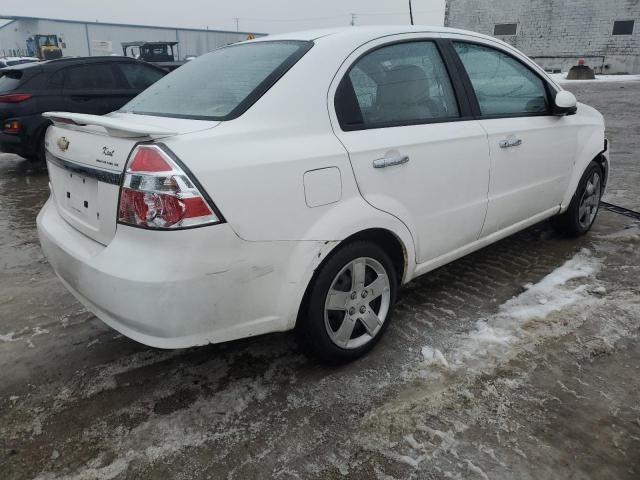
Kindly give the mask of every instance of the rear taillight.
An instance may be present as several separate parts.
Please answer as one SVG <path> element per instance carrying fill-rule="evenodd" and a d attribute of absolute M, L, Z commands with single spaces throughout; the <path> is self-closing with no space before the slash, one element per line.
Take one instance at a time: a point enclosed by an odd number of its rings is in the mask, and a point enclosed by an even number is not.
<path fill-rule="evenodd" d="M 33 96 L 30 94 L 19 93 L 10 94 L 0 95 L 0 103 L 19 103 L 30 99 Z"/>
<path fill-rule="evenodd" d="M 11 134 L 15 134 L 19 133 L 21 129 L 21 125 L 19 121 L 15 120 L 5 122 L 2 126 L 2 129 L 3 133 Z"/>
<path fill-rule="evenodd" d="M 142 145 L 135 148 L 130 157 L 125 172 L 120 194 L 118 223 L 153 229 L 179 229 L 219 223 L 223 220 L 216 214 L 213 206 L 199 189 L 187 172 L 160 147 L 155 145 Z"/>

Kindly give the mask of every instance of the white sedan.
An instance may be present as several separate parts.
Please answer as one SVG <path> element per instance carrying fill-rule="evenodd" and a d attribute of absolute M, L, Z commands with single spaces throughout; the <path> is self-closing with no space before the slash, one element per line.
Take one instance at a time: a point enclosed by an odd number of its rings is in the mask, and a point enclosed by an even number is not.
<path fill-rule="evenodd" d="M 45 114 L 54 123 L 45 136 L 52 195 L 38 216 L 38 231 L 46 257 L 68 289 L 105 323 L 134 340 L 160 348 L 179 348 L 295 329 L 305 350 L 332 362 L 357 358 L 372 348 L 388 327 L 399 285 L 549 217 L 560 230 L 574 236 L 586 233 L 594 223 L 609 170 L 602 115 L 562 89 L 525 55 L 501 41 L 475 33 L 432 27 L 362 27 L 281 35 L 224 47 L 188 63 L 149 88 L 117 112 L 103 117 L 59 112 Z"/>

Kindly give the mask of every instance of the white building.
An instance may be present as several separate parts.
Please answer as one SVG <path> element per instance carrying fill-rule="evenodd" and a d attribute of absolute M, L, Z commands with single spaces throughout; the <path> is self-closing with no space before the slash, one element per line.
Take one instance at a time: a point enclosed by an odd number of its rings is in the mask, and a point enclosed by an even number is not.
<path fill-rule="evenodd" d="M 640 73 L 640 0 L 447 0 L 445 15 L 445 26 L 466 29 L 494 36 L 519 48 L 548 71 L 566 71 L 581 58 L 585 58 L 587 64 L 602 73 Z"/>
<path fill-rule="evenodd" d="M 251 35 L 258 36 L 265 35 L 261 33 L 162 27 L 51 19 L 45 18 L 10 16 L 1 18 L 9 22 L 0 27 L 0 56 L 27 55 L 27 39 L 36 35 L 57 35 L 64 56 L 97 56 L 123 53 L 121 43 L 133 41 L 178 41 L 176 60 L 183 60 L 186 55 L 200 55 L 225 45 L 245 40 Z"/>

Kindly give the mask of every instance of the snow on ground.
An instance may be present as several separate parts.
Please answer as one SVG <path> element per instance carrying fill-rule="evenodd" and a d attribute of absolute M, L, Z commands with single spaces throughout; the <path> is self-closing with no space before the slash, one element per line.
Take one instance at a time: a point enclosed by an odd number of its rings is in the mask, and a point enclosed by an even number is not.
<path fill-rule="evenodd" d="M 601 270 L 602 260 L 584 248 L 562 265 L 536 283 L 525 285 L 523 292 L 502 304 L 495 314 L 477 321 L 473 329 L 452 337 L 451 344 L 444 352 L 427 345 L 422 348 L 420 361 L 405 373 L 404 377 L 410 387 L 391 403 L 384 405 L 369 415 L 367 424 L 376 432 L 393 429 L 396 421 L 415 433 L 403 436 L 406 447 L 373 435 L 362 439 L 363 446 L 378 452 L 389 459 L 407 464 L 419 471 L 427 461 L 446 455 L 465 465 L 470 478 L 488 478 L 486 473 L 468 459 L 461 457 L 457 438 L 468 429 L 468 425 L 459 422 L 446 430 L 438 429 L 436 424 L 428 424 L 422 420 L 426 415 L 413 416 L 423 409 L 431 410 L 432 418 L 438 417 L 434 413 L 445 403 L 451 389 L 456 389 L 481 375 L 489 374 L 524 352 L 534 351 L 539 343 L 550 337 L 559 337 L 573 330 L 584 321 L 586 312 L 604 301 L 601 297 L 601 286 L 594 276 Z M 519 380 L 504 379 L 504 388 L 512 388 Z M 498 394 L 494 387 L 488 387 L 489 394 Z"/>
<path fill-rule="evenodd" d="M 568 80 L 566 71 L 563 73 L 559 73 L 549 74 L 551 78 L 555 81 L 559 83 L 571 83 L 608 82 L 621 82 L 640 81 L 640 75 L 596 75 L 595 80 Z"/>
<path fill-rule="evenodd" d="M 638 226 L 624 229 L 620 231 L 605 235 L 600 236 L 600 238 L 607 239 L 615 239 L 620 240 L 624 242 L 631 243 L 640 243 L 640 227 L 636 227 Z"/>
<path fill-rule="evenodd" d="M 446 355 L 426 345 L 422 350 L 423 361 L 419 364 L 422 376 L 427 375 L 434 365 L 456 369 L 463 367 L 467 372 L 471 369 L 485 370 L 512 358 L 524 344 L 534 343 L 541 337 L 554 336 L 567 330 L 560 317 L 548 318 L 552 313 L 559 312 L 567 307 L 579 304 L 582 308 L 586 308 L 592 303 L 598 301 L 597 295 L 598 286 L 592 285 L 595 273 L 600 269 L 600 262 L 589 250 L 583 249 L 570 260 L 535 284 L 526 285 L 524 292 L 501 305 L 498 312 L 489 318 L 478 320 L 474 330 L 459 336 L 455 341 L 456 347 Z"/>
<path fill-rule="evenodd" d="M 239 441 L 241 433 L 229 423 L 230 419 L 238 415 L 252 404 L 265 399 L 273 387 L 269 385 L 268 380 L 281 365 L 275 361 L 272 368 L 265 372 L 264 376 L 253 380 L 238 381 L 212 398 L 197 400 L 186 408 L 164 415 L 154 415 L 148 420 L 131 429 L 120 427 L 110 430 L 105 422 L 100 422 L 93 428 L 83 433 L 87 439 L 104 436 L 107 430 L 112 444 L 117 446 L 114 458 L 100 454 L 88 461 L 83 470 L 75 474 L 58 475 L 52 472 L 42 472 L 35 480 L 86 480 L 90 479 L 109 480 L 114 479 L 124 474 L 132 462 L 139 461 L 153 462 L 184 449 L 195 448 L 216 440 L 231 441 Z M 105 382 L 106 377 L 113 378 L 115 372 L 123 370 L 125 364 L 131 364 L 131 359 L 113 368 L 97 384 L 107 389 L 113 388 L 112 382 Z M 222 361 L 216 370 L 216 374 L 221 378 L 228 372 Z M 152 363 L 156 356 L 144 360 L 138 359 L 139 365 Z M 159 353 L 163 357 L 176 355 L 176 351 Z M 131 414 L 136 413 L 134 408 L 127 412 Z"/>

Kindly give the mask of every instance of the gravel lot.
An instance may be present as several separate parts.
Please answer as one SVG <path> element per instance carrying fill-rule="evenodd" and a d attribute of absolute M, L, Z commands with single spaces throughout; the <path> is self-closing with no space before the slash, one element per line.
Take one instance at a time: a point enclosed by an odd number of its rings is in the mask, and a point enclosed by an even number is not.
<path fill-rule="evenodd" d="M 640 226 L 631 219 L 603 210 L 591 235 L 576 241 L 560 238 L 544 223 L 416 280 L 402 289 L 393 325 L 372 355 L 342 368 L 326 368 L 300 355 L 289 333 L 182 351 L 153 350 L 124 338 L 87 313 L 59 283 L 41 253 L 35 230 L 35 217 L 48 193 L 46 173 L 15 157 L 0 154 L 0 479 L 85 479 L 226 479 L 515 479 L 640 479 Z M 640 82 L 569 84 L 579 98 L 606 113 L 614 164 L 607 201 L 640 210 Z"/>

